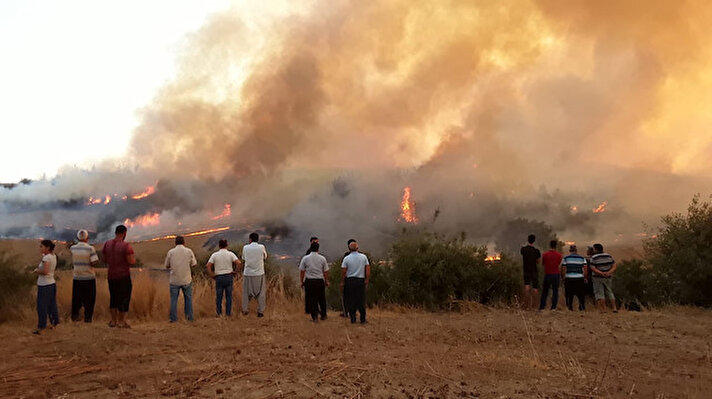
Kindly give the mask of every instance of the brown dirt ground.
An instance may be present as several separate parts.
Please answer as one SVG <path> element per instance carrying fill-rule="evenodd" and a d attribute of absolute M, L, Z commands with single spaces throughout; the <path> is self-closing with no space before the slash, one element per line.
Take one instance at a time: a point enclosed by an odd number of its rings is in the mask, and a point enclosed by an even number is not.
<path fill-rule="evenodd" d="M 475 307 L 467 312 L 434 314 L 415 310 L 371 310 L 368 325 L 351 325 L 333 312 L 328 320 L 314 325 L 300 311 L 302 305 L 294 302 L 271 306 L 263 320 L 252 315 L 222 319 L 203 317 L 192 323 L 180 322 L 134 321 L 132 330 L 109 329 L 103 319 L 91 324 L 65 322 L 44 336 L 31 336 L 32 319 L 0 326 L 0 397 L 36 398 L 49 397 L 133 397 L 150 398 L 164 396 L 194 397 L 287 398 L 297 397 L 362 398 L 609 398 L 626 397 L 665 398 L 710 398 L 712 390 L 712 312 L 687 308 L 669 308 L 657 311 L 609 313 L 565 311 L 538 313 L 506 309 Z"/>

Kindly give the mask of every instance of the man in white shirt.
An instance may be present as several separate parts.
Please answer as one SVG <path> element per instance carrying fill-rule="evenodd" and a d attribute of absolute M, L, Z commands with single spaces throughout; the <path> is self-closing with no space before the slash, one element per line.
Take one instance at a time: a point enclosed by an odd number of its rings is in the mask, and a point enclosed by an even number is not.
<path fill-rule="evenodd" d="M 177 304 L 179 292 L 183 291 L 185 316 L 188 321 L 193 321 L 192 290 L 192 280 L 191 267 L 197 265 L 195 256 L 192 250 L 184 246 L 185 241 L 183 236 L 176 236 L 175 241 L 176 246 L 168 252 L 165 261 L 165 267 L 170 270 L 170 276 L 169 280 L 170 288 L 170 312 L 169 316 L 171 324 L 177 321 Z"/>
<path fill-rule="evenodd" d="M 232 300 L 232 292 L 234 276 L 238 267 L 241 266 L 241 262 L 235 254 L 227 249 L 228 243 L 224 238 L 219 241 L 219 250 L 211 255 L 206 266 L 208 275 L 215 279 L 216 295 L 216 312 L 217 316 L 222 316 L 222 299 L 224 294 L 226 298 L 225 311 L 226 316 L 231 316 Z"/>
<path fill-rule="evenodd" d="M 243 314 L 247 315 L 249 302 L 250 298 L 256 298 L 258 302 L 258 317 L 263 317 L 266 304 L 266 287 L 264 263 L 268 256 L 264 245 L 258 243 L 259 238 L 258 234 L 253 232 L 249 236 L 250 243 L 244 246 L 243 245 L 242 256 L 244 264 L 243 279 L 242 309 Z"/>
<path fill-rule="evenodd" d="M 319 313 L 321 313 L 321 319 L 325 320 L 327 316 L 326 308 L 325 289 L 329 285 L 328 274 L 329 267 L 326 258 L 318 253 L 319 249 L 319 242 L 312 242 L 309 253 L 301 259 L 299 267 L 300 271 L 300 281 L 305 290 L 307 308 L 312 317 L 313 322 L 317 322 Z"/>
<path fill-rule="evenodd" d="M 84 322 L 88 323 L 92 322 L 96 298 L 96 280 L 94 268 L 99 260 L 97 253 L 94 247 L 88 244 L 89 232 L 82 229 L 77 232 L 78 243 L 74 245 L 70 248 L 73 262 L 73 282 L 72 295 L 71 318 L 74 322 L 79 320 L 79 312 L 82 307 L 84 308 Z"/>
<path fill-rule="evenodd" d="M 349 247 L 350 253 L 342 260 L 342 275 L 341 288 L 349 295 L 344 295 L 347 302 L 347 312 L 350 317 L 351 323 L 356 323 L 356 309 L 360 314 L 360 323 L 366 324 L 365 295 L 365 290 L 368 285 L 370 274 L 370 266 L 368 258 L 363 254 L 358 251 L 359 247 L 355 240 L 349 240 Z"/>

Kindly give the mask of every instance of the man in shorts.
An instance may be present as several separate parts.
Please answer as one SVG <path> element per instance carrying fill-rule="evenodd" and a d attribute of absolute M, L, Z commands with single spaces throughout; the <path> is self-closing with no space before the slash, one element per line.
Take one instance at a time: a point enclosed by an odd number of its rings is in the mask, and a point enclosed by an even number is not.
<path fill-rule="evenodd" d="M 102 252 L 104 259 L 108 266 L 108 283 L 110 295 L 110 304 L 111 320 L 108 327 L 131 328 L 125 319 L 129 309 L 132 287 L 130 272 L 130 266 L 136 263 L 134 251 L 130 244 L 125 241 L 127 233 L 127 228 L 123 225 L 118 225 L 115 230 L 115 238 L 105 243 Z"/>
<path fill-rule="evenodd" d="M 594 254 L 591 258 L 590 262 L 590 266 L 593 273 L 593 281 L 594 295 L 600 309 L 606 310 L 606 301 L 607 299 L 614 313 L 618 313 L 615 297 L 613 293 L 613 275 L 618 267 L 612 256 L 604 252 L 602 245 L 598 243 L 594 245 Z"/>
<path fill-rule="evenodd" d="M 533 245 L 536 239 L 535 235 L 530 234 L 527 240 L 527 244 L 521 248 L 520 253 L 523 259 L 523 272 L 524 280 L 523 303 L 524 308 L 532 308 L 538 295 L 539 280 L 537 266 L 541 259 L 541 252 L 535 247 Z"/>

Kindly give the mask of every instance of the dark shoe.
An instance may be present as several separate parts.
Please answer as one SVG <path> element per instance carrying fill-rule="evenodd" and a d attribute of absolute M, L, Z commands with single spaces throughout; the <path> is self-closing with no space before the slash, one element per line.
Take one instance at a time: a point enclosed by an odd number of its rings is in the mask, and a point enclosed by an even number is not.
<path fill-rule="evenodd" d="M 257 317 L 260 318 L 264 317 L 264 314 L 263 313 L 259 313 L 258 312 Z"/>
<path fill-rule="evenodd" d="M 356 319 L 355 318 L 351 318 L 350 320 L 352 324 L 355 324 L 356 323 Z"/>
<path fill-rule="evenodd" d="M 344 313 L 340 313 L 339 316 L 344 318 L 347 317 L 349 317 Z"/>
<path fill-rule="evenodd" d="M 362 320 L 361 319 L 360 324 L 367 324 L 367 321 L 366 320 Z"/>
<path fill-rule="evenodd" d="M 323 321 L 327 319 L 327 316 L 321 316 L 321 320 Z"/>
<path fill-rule="evenodd" d="M 42 334 L 42 330 L 38 329 L 34 329 L 36 330 L 32 330 L 32 334 L 36 335 L 40 335 Z"/>

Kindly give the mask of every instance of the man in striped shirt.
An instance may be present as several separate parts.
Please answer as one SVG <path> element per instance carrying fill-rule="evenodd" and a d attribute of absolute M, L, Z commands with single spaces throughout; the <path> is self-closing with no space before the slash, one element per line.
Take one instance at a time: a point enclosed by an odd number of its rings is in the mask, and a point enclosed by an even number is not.
<path fill-rule="evenodd" d="M 614 313 L 617 313 L 615 297 L 613 291 L 612 277 L 616 270 L 617 266 L 612 256 L 604 252 L 601 244 L 594 244 L 594 254 L 591 258 L 590 263 L 591 269 L 593 273 L 593 280 L 594 294 L 600 308 L 605 309 L 605 301 L 608 300 Z"/>
<path fill-rule="evenodd" d="M 88 244 L 89 233 L 82 229 L 77 232 L 78 243 L 72 246 L 70 250 L 72 254 L 73 264 L 73 285 L 72 294 L 71 317 L 73 321 L 78 321 L 80 317 L 79 312 L 82 307 L 84 308 L 84 322 L 90 323 L 92 320 L 96 297 L 96 281 L 94 267 L 99 261 L 95 248 Z"/>
<path fill-rule="evenodd" d="M 578 297 L 578 309 L 581 311 L 585 310 L 585 283 L 588 270 L 586 259 L 577 253 L 577 249 L 576 245 L 572 245 L 568 248 L 570 254 L 563 258 L 561 271 L 564 281 L 566 305 L 569 310 L 573 311 L 573 304 L 574 296 Z"/>

